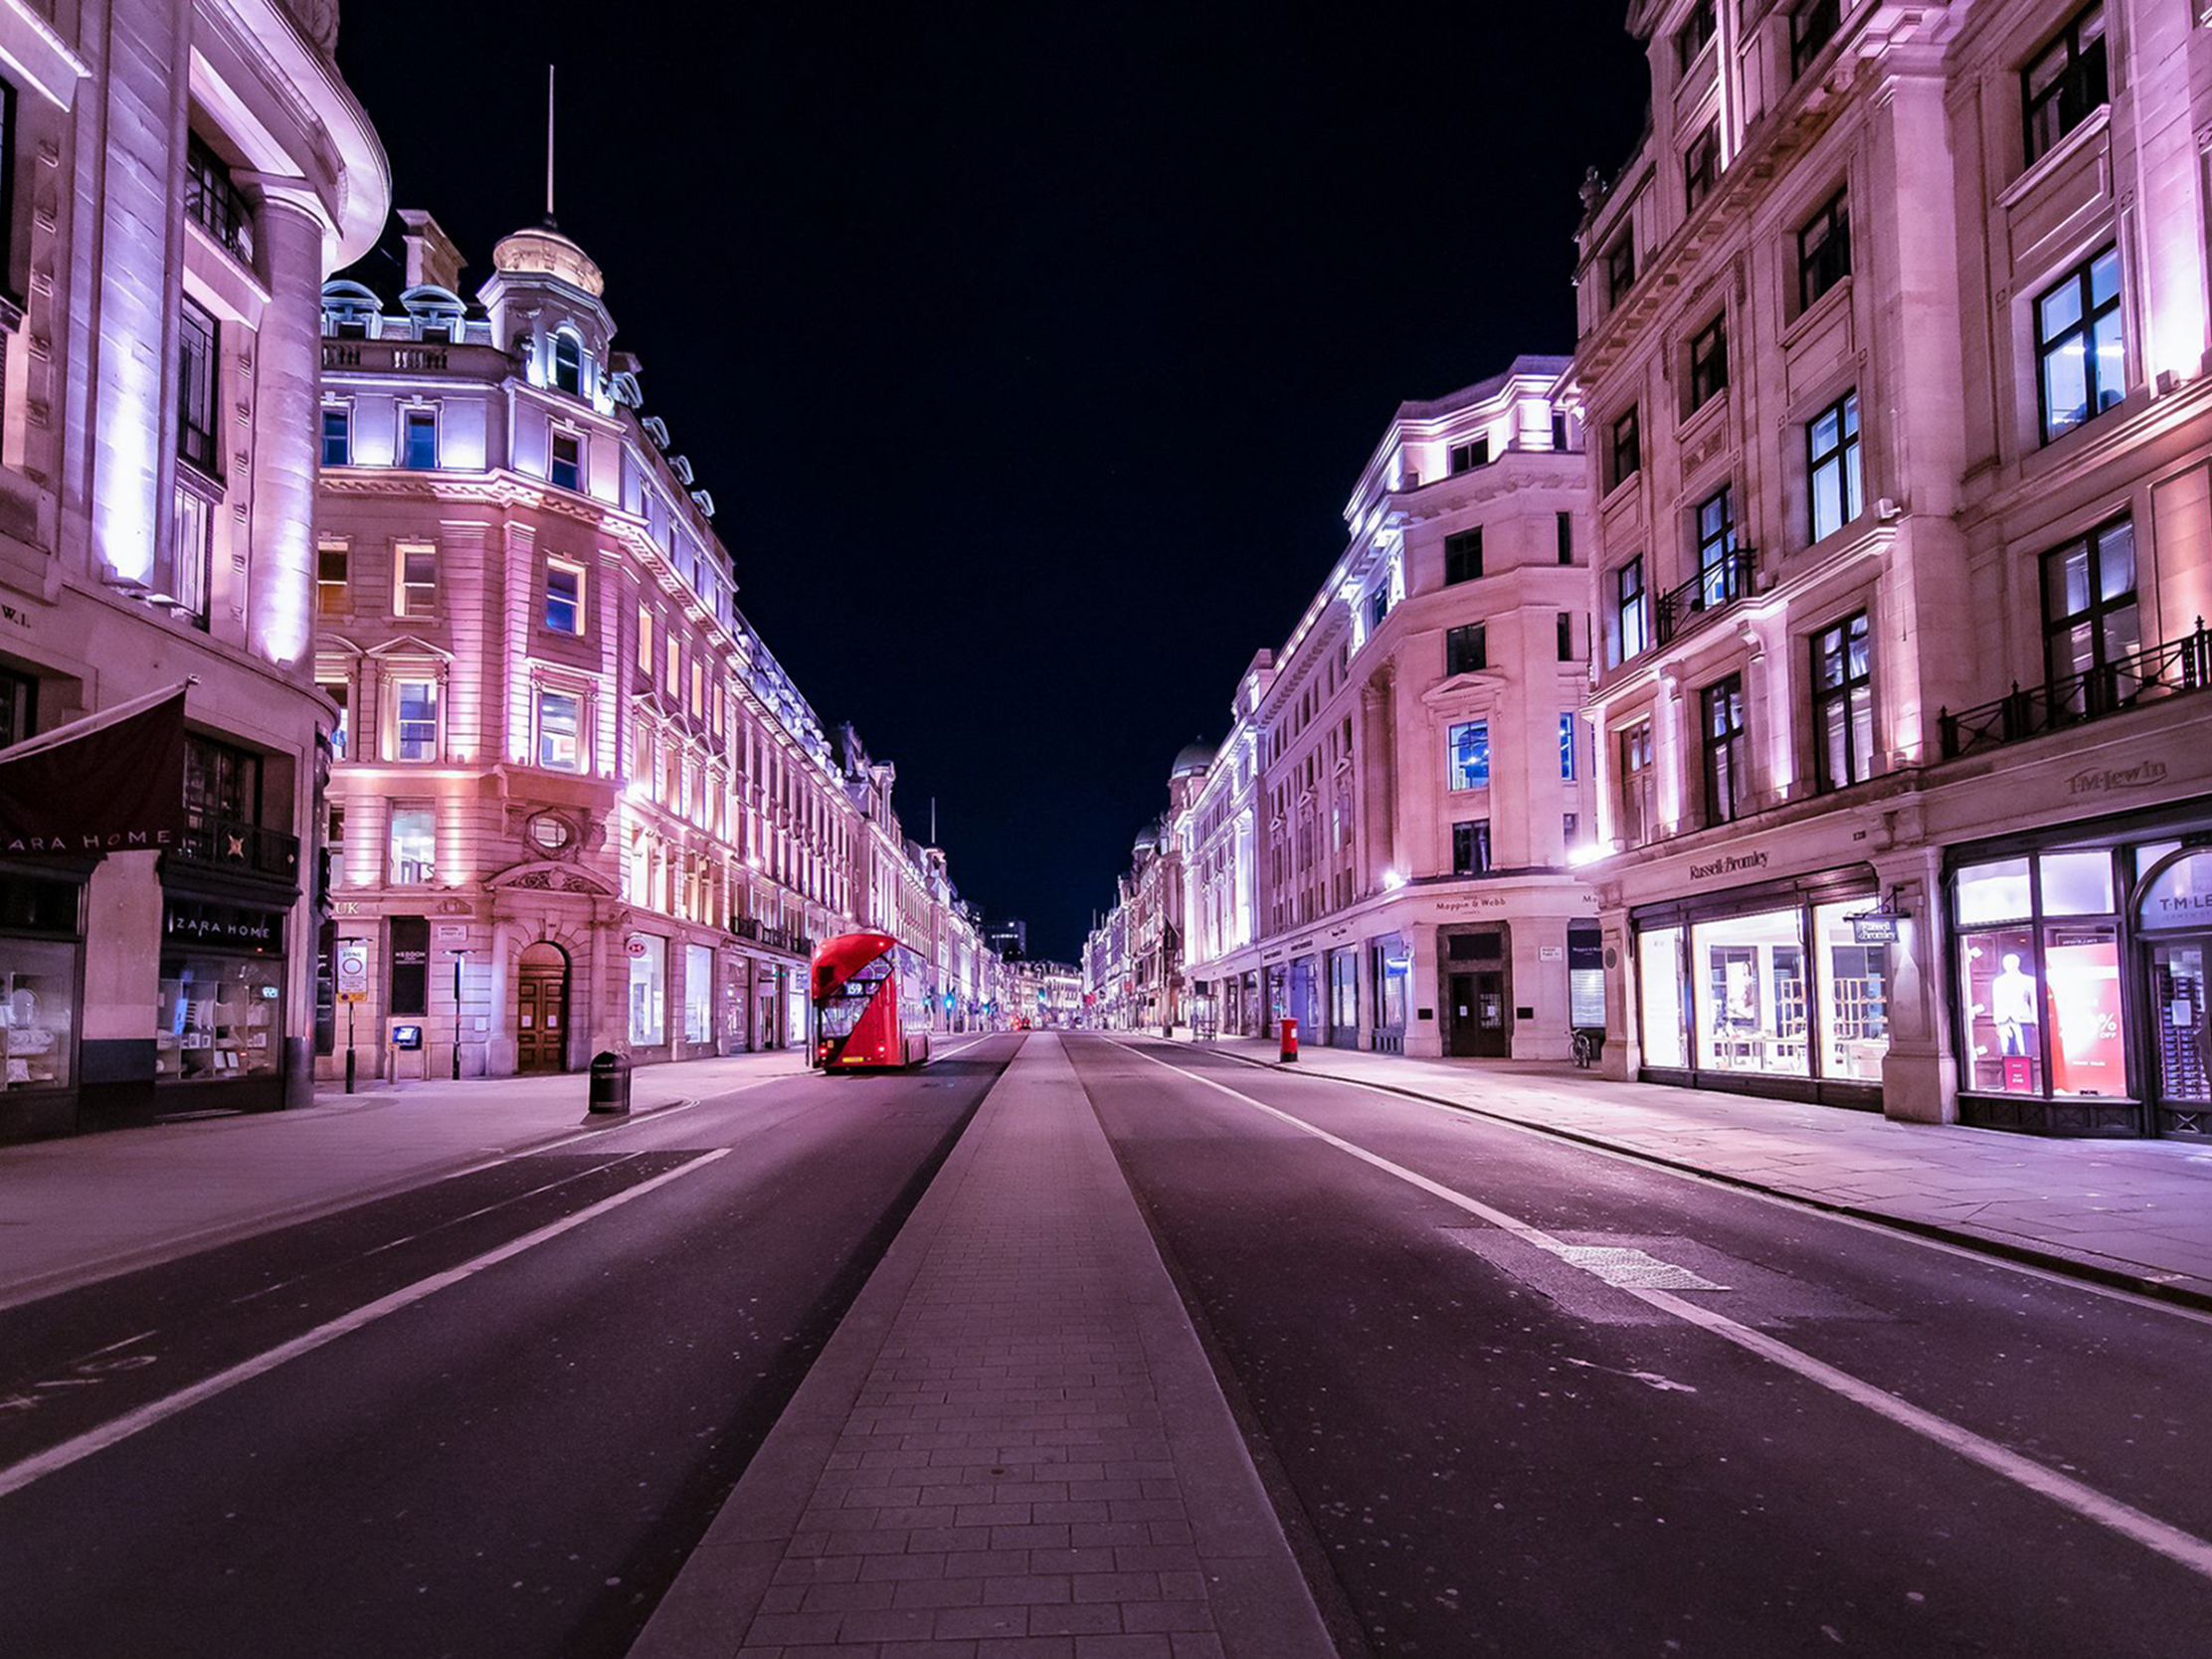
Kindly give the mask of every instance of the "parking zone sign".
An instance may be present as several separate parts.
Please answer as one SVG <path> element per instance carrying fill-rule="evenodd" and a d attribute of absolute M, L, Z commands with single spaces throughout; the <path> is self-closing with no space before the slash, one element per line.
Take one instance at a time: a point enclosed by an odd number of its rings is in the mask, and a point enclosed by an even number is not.
<path fill-rule="evenodd" d="M 336 996 L 338 1002 L 348 1004 L 366 1004 L 369 995 L 367 942 L 362 940 L 350 939 L 338 942 L 335 961 Z"/>

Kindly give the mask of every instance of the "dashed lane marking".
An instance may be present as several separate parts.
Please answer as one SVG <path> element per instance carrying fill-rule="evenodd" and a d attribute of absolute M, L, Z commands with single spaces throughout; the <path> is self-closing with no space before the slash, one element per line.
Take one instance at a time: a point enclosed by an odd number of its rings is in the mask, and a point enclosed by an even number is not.
<path fill-rule="evenodd" d="M 1669 1289 L 1623 1283 L 1622 1292 L 1765 1360 L 1855 1403 L 2204 1577 L 2212 1579 L 2212 1544 L 1864 1381 Z M 1563 1259 L 1571 1246 L 1529 1223 L 1217 1081 L 1117 1040 L 1113 1045 L 1189 1080 L 1217 1091 Z"/>

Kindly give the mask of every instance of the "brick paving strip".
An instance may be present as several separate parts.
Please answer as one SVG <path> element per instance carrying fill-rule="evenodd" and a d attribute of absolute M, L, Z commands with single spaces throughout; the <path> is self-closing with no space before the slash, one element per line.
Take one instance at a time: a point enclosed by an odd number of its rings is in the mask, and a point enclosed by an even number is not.
<path fill-rule="evenodd" d="M 1335 1653 L 1186 1312 L 1057 1036 L 1029 1036 L 851 1308 L 637 1644 L 630 1659 L 1327 1659 Z"/>

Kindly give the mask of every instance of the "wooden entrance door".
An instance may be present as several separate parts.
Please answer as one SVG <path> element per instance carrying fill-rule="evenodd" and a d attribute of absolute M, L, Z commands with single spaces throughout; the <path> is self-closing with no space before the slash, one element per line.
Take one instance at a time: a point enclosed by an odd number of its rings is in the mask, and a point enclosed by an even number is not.
<path fill-rule="evenodd" d="M 1505 1015 L 1505 976 L 1496 970 L 1451 973 L 1448 978 L 1447 1054 L 1457 1057 L 1505 1057 L 1511 1050 Z"/>
<path fill-rule="evenodd" d="M 557 948 L 541 942 L 524 951 L 517 982 L 517 1069 L 521 1074 L 564 1071 L 568 1021 L 568 972 L 566 959 Z"/>

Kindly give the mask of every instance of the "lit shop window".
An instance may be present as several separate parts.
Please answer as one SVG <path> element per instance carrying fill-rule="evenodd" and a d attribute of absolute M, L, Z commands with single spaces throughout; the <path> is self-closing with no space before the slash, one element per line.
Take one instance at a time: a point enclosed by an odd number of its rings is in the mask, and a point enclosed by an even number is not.
<path fill-rule="evenodd" d="M 2028 1094 L 2116 1096 L 2127 1093 L 2113 854 L 2107 849 L 2050 852 L 1966 866 L 1953 879 L 1967 1088 L 1977 1091 Z"/>
<path fill-rule="evenodd" d="M 1808 1074 L 1808 989 L 1799 912 L 1786 910 L 1697 924 L 1692 929 L 1692 959 L 1699 1068 L 1802 1076 Z"/>
<path fill-rule="evenodd" d="M 1818 906 L 1813 912 L 1817 983 L 1820 991 L 1821 1070 L 1826 1077 L 1880 1084 L 1889 1038 L 1887 1015 L 1891 947 L 1886 943 L 1859 943 L 1850 917 L 1870 907 L 1864 899 Z"/>
<path fill-rule="evenodd" d="M 1680 926 L 1640 931 L 1637 943 L 1638 976 L 1641 990 L 1641 1032 L 1644 1064 L 1654 1067 L 1680 1069 L 1688 1065 L 1682 992 L 1684 931 Z"/>
<path fill-rule="evenodd" d="M 712 989 L 713 953 L 709 946 L 688 943 L 685 948 L 684 1013 L 685 1022 L 685 1042 L 704 1043 L 714 1040 Z"/>
<path fill-rule="evenodd" d="M 1449 728 L 1447 740 L 1448 787 L 1453 791 L 1488 788 L 1490 780 L 1490 749 L 1486 720 L 1456 723 Z"/>
<path fill-rule="evenodd" d="M 628 984 L 629 1006 L 629 1039 L 634 1046 L 653 1046 L 665 1042 L 666 938 L 642 934 L 631 937 Z"/>

